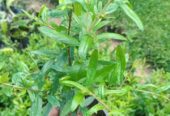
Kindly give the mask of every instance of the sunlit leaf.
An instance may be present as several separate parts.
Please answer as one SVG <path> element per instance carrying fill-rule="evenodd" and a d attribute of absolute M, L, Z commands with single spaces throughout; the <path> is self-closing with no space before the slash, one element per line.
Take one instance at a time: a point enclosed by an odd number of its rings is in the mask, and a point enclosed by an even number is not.
<path fill-rule="evenodd" d="M 101 41 L 112 40 L 110 39 L 117 40 L 127 40 L 125 37 L 119 34 L 113 33 L 103 33 L 98 35 L 97 34 L 97 38 Z"/>
<path fill-rule="evenodd" d="M 93 38 L 88 35 L 84 36 L 82 39 L 81 37 L 81 41 L 78 52 L 80 57 L 84 59 L 85 59 L 89 49 L 92 45 L 93 39 Z"/>
<path fill-rule="evenodd" d="M 30 116 L 41 116 L 42 114 L 42 100 L 40 96 L 36 94 L 35 97 L 35 99 L 33 100 L 30 112 Z"/>
<path fill-rule="evenodd" d="M 98 51 L 96 50 L 94 50 L 92 54 L 91 55 L 91 56 L 88 67 L 87 72 L 87 80 L 86 81 L 87 85 L 89 85 L 93 83 L 96 72 L 98 59 Z"/>
<path fill-rule="evenodd" d="M 123 4 L 122 2 L 121 7 L 123 9 L 127 16 L 129 16 L 136 24 L 140 30 L 144 30 L 143 24 L 142 23 L 140 19 L 134 11 L 126 4 Z"/>
<path fill-rule="evenodd" d="M 63 43 L 73 46 L 78 46 L 79 42 L 74 38 L 68 36 L 58 32 L 48 27 L 42 26 L 44 27 L 40 27 L 39 30 L 40 32 L 49 37 Z"/>
<path fill-rule="evenodd" d="M 71 111 L 75 111 L 75 110 L 84 100 L 84 95 L 78 92 L 78 93 L 75 94 L 73 98 L 71 107 Z"/>

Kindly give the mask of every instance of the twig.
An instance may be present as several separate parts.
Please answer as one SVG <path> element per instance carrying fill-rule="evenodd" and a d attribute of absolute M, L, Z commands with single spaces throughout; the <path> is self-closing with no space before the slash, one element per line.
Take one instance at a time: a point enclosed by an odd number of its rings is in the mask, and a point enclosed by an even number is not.
<path fill-rule="evenodd" d="M 72 10 L 71 10 L 68 15 L 69 19 L 69 21 L 68 24 L 69 22 L 68 29 L 68 35 L 70 35 L 71 28 L 72 18 Z M 68 59 L 68 63 L 70 67 L 72 63 L 71 58 L 71 50 L 69 46 L 67 49 Z"/>

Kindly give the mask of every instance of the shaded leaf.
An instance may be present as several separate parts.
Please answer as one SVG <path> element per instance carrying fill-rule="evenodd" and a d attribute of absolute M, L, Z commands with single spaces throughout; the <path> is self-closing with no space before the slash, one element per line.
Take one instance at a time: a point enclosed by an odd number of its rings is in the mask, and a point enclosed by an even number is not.
<path fill-rule="evenodd" d="M 54 107 L 60 107 L 60 104 L 58 100 L 55 96 L 49 95 L 47 98 L 49 103 Z"/>

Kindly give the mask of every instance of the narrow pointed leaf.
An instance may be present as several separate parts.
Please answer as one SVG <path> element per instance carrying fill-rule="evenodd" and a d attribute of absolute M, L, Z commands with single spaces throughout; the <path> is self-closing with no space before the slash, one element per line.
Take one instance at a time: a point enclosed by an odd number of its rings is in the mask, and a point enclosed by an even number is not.
<path fill-rule="evenodd" d="M 103 33 L 97 36 L 97 38 L 101 41 L 112 40 L 110 39 L 119 40 L 127 40 L 125 37 L 119 34 L 113 33 Z"/>
<path fill-rule="evenodd" d="M 78 46 L 79 42 L 74 38 L 68 36 L 60 33 L 48 27 L 44 26 L 42 27 L 40 27 L 39 30 L 42 34 L 46 35 L 46 36 L 56 40 L 59 42 L 73 46 Z"/>
<path fill-rule="evenodd" d="M 96 73 L 98 58 L 98 51 L 96 50 L 94 51 L 93 52 L 90 59 L 87 72 L 87 81 L 86 81 L 88 85 L 92 84 Z"/>
<path fill-rule="evenodd" d="M 89 48 L 92 46 L 92 41 L 93 41 L 92 37 L 88 36 L 90 35 L 86 35 L 82 38 L 78 52 L 80 57 L 84 59 L 86 58 Z"/>
<path fill-rule="evenodd" d="M 31 109 L 30 116 L 41 116 L 42 110 L 42 100 L 39 95 L 36 95 L 31 107 Z"/>
<path fill-rule="evenodd" d="M 126 4 L 121 4 L 121 8 L 123 9 L 127 16 L 131 18 L 136 24 L 140 30 L 144 30 L 143 24 L 142 23 L 140 19 L 134 11 Z"/>
<path fill-rule="evenodd" d="M 84 95 L 80 93 L 77 93 L 74 97 L 72 101 L 71 110 L 71 111 L 75 111 L 78 106 L 84 101 Z"/>

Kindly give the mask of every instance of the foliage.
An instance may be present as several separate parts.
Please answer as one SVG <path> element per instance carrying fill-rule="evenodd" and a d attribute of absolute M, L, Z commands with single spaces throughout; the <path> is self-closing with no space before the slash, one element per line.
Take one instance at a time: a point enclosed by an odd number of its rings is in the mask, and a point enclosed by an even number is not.
<path fill-rule="evenodd" d="M 170 44 L 169 33 L 170 29 L 168 25 L 170 24 L 169 20 L 170 20 L 169 12 L 170 2 L 167 0 L 148 0 L 150 1 L 141 0 L 135 1 L 137 0 L 130 0 L 131 3 L 134 10 L 137 12 L 141 19 L 143 23 L 145 28 L 144 32 L 135 31 L 134 26 L 132 23 L 126 22 L 123 20 L 125 26 L 122 28 L 125 28 L 127 34 L 132 41 L 129 45 L 129 50 L 131 57 L 132 61 L 132 63 L 135 58 L 146 58 L 148 63 L 153 64 L 151 65 L 155 68 L 163 68 L 167 71 L 170 71 L 170 58 L 169 60 L 170 54 Z"/>
<path fill-rule="evenodd" d="M 0 115 L 14 115 L 47 116 L 53 106 L 60 109 L 60 116 L 75 115 L 80 112 L 85 116 L 96 114 L 99 110 L 103 110 L 110 115 L 165 115 L 169 114 L 169 74 L 162 71 L 155 72 L 150 80 L 144 84 L 140 84 L 140 78 L 134 77 L 132 73 L 126 70 L 127 59 L 125 45 L 120 45 L 110 53 L 108 54 L 103 53 L 104 49 L 100 45 L 104 42 L 112 39 L 123 41 L 128 40 L 124 36 L 117 33 L 100 31 L 102 28 L 108 25 L 111 25 L 114 18 L 114 14 L 120 10 L 125 11 L 124 15 L 126 15 L 137 25 L 139 29 L 143 30 L 143 24 L 135 13 L 130 7 L 130 3 L 126 0 L 96 0 L 92 1 L 80 0 L 61 0 L 59 5 L 54 9 L 50 9 L 45 6 L 42 7 L 38 15 L 29 14 L 26 10 L 23 15 L 18 15 L 18 20 L 13 19 L 8 29 L 1 27 L 1 33 L 3 33 L 4 41 L 11 39 L 14 35 L 7 36 L 11 33 L 11 25 L 15 25 L 14 29 L 16 33 L 15 39 L 23 39 L 24 37 L 28 37 L 29 45 L 20 51 L 17 46 L 9 44 L 2 48 L 0 52 L 0 95 L 2 99 L 0 101 L 5 107 L 0 108 L 1 112 Z M 89 108 L 88 107 L 94 100 L 98 100 L 96 104 Z M 22 35 L 23 29 L 27 29 L 27 33 Z M 56 19 L 60 19 L 61 23 L 57 23 Z M 50 22 L 50 19 L 55 19 L 54 22 Z M 6 33 L 2 32 L 7 29 Z M 19 28 L 15 28 L 15 26 L 19 26 Z M 11 102 L 8 102 L 9 98 Z"/>

